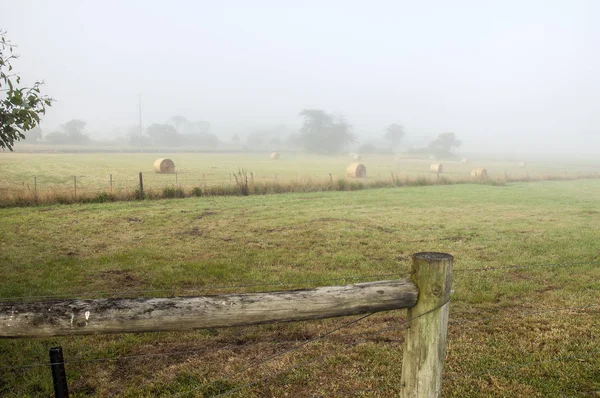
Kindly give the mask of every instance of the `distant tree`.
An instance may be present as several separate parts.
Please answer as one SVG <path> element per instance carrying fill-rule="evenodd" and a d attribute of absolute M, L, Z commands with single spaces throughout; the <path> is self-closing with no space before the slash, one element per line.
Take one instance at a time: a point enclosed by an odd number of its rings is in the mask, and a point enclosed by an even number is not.
<path fill-rule="evenodd" d="M 403 139 L 405 135 L 404 126 L 397 124 L 391 124 L 386 128 L 384 138 L 391 143 L 392 148 L 397 148 L 400 143 Z"/>
<path fill-rule="evenodd" d="M 374 144 L 368 143 L 361 145 L 358 150 L 359 155 L 360 154 L 367 153 L 374 153 L 378 152 L 377 148 Z"/>
<path fill-rule="evenodd" d="M 52 106 L 53 99 L 40 93 L 40 88 L 44 82 L 37 81 L 30 87 L 19 87 L 21 80 L 20 76 L 13 72 L 11 61 L 19 57 L 12 52 L 16 46 L 6 39 L 6 31 L 0 31 L 0 92 L 2 96 L 0 100 L 0 148 L 13 151 L 14 142 L 26 138 L 24 133 L 36 127 L 40 121 L 40 115 L 45 114 L 46 108 Z"/>
<path fill-rule="evenodd" d="M 85 144 L 89 142 L 89 136 L 84 133 L 86 122 L 78 119 L 73 119 L 60 126 L 61 128 L 69 137 L 69 143 L 74 144 Z"/>
<path fill-rule="evenodd" d="M 237 143 L 241 142 L 240 141 L 240 138 L 236 133 L 232 138 L 232 142 Z"/>
<path fill-rule="evenodd" d="M 30 130 L 26 132 L 26 139 L 34 141 L 41 141 L 43 138 L 43 134 L 42 129 L 38 126 L 40 125 L 36 125 L 35 127 Z"/>
<path fill-rule="evenodd" d="M 299 115 L 304 118 L 303 125 L 300 132 L 299 142 L 304 149 L 308 152 L 326 154 L 337 153 L 344 149 L 347 144 L 353 143 L 355 138 L 351 131 L 351 127 L 345 120 L 341 119 L 335 123 L 333 116 L 326 113 L 322 110 L 316 109 L 304 109 Z"/>
<path fill-rule="evenodd" d="M 146 135 L 140 133 L 140 126 L 132 126 L 127 130 L 129 130 L 128 135 L 128 141 L 129 145 L 136 147 L 145 147 L 150 146 L 150 138 Z"/>
<path fill-rule="evenodd" d="M 183 135 L 187 135 L 196 134 L 194 135 L 208 134 L 210 127 L 210 123 L 206 121 L 197 121 L 193 122 L 189 120 L 182 116 L 174 116 L 169 120 L 168 124 L 172 125 L 176 129 L 178 133 Z"/>
<path fill-rule="evenodd" d="M 178 146 L 182 144 L 182 137 L 177 131 L 175 127 L 169 124 L 159 124 L 155 123 L 146 128 L 146 133 L 149 138 L 154 145 L 174 146 Z"/>
<path fill-rule="evenodd" d="M 436 139 L 429 143 L 428 147 L 429 151 L 435 154 L 441 155 L 448 154 L 455 148 L 457 148 L 461 145 L 461 141 L 457 139 L 455 133 L 441 133 Z"/>
<path fill-rule="evenodd" d="M 67 144 L 68 142 L 68 135 L 59 131 L 54 131 L 46 135 L 46 140 L 48 143 L 57 144 Z"/>
<path fill-rule="evenodd" d="M 69 136 L 77 136 L 82 135 L 86 125 L 86 122 L 78 119 L 73 119 L 61 125 L 61 129 L 66 132 Z"/>
<path fill-rule="evenodd" d="M 89 136 L 84 133 L 86 122 L 78 119 L 73 119 L 60 126 L 60 131 L 56 131 L 51 133 L 46 136 L 46 141 L 53 144 L 66 144 L 81 145 L 89 143 L 90 139 Z"/>
<path fill-rule="evenodd" d="M 247 136 L 246 141 L 249 147 L 259 147 L 263 145 L 266 141 L 267 135 L 265 131 L 256 131 L 252 132 Z"/>
<path fill-rule="evenodd" d="M 220 143 L 218 137 L 213 134 L 208 134 L 204 133 L 202 134 L 193 134 L 183 135 L 182 138 L 184 144 L 189 145 L 204 147 L 211 148 L 216 148 Z"/>
<path fill-rule="evenodd" d="M 210 130 L 211 124 L 207 121 L 196 121 L 191 123 L 191 127 L 190 125 L 191 130 L 188 134 L 208 134 Z"/>
<path fill-rule="evenodd" d="M 190 123 L 189 122 L 185 117 L 182 116 L 176 115 L 172 117 L 171 118 L 168 123 L 169 124 L 173 125 L 178 132 L 180 132 L 180 129 L 186 125 Z"/>

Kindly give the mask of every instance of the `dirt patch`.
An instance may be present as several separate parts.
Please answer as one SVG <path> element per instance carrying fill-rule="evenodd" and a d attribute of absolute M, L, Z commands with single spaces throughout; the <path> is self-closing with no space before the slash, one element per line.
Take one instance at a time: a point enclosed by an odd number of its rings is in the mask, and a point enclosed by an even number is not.
<path fill-rule="evenodd" d="M 135 217 L 127 217 L 126 220 L 131 223 L 139 223 L 143 222 L 143 220 L 139 218 Z"/>
<path fill-rule="evenodd" d="M 124 287 L 134 287 L 139 286 L 143 283 L 138 276 L 126 270 L 107 270 L 99 272 L 98 277 L 108 282 L 107 284 L 112 285 Z"/>
<path fill-rule="evenodd" d="M 275 228 L 270 228 L 265 230 L 265 232 L 269 233 L 278 232 L 288 231 L 293 229 L 295 228 L 289 227 L 273 227 Z"/>
<path fill-rule="evenodd" d="M 194 236 L 201 236 L 203 235 L 203 231 L 198 228 L 199 227 L 193 227 L 189 233 L 189 235 Z"/>
<path fill-rule="evenodd" d="M 475 236 L 448 236 L 450 237 L 444 237 L 439 239 L 441 240 L 445 240 L 453 242 L 467 242 L 472 240 Z"/>
<path fill-rule="evenodd" d="M 212 211 L 205 211 L 197 216 L 196 215 L 196 219 L 201 219 L 207 216 L 209 216 L 214 215 L 219 213 Z"/>

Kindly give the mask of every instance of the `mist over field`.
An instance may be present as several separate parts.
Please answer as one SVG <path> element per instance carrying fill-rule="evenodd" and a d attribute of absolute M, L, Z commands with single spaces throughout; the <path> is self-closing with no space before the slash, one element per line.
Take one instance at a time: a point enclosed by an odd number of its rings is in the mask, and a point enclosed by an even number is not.
<path fill-rule="evenodd" d="M 177 115 L 192 123 L 208 123 L 194 131 L 215 136 L 220 141 L 216 148 L 227 148 L 233 142 L 241 148 L 251 148 L 261 134 L 266 148 L 285 147 L 291 137 L 304 125 L 299 113 L 305 109 L 319 109 L 347 123 L 355 137 L 354 149 L 366 144 L 389 149 L 383 137 L 387 127 L 395 123 L 404 127 L 404 136 L 395 151 L 424 147 L 442 133 L 453 132 L 460 141 L 459 153 L 596 155 L 600 152 L 600 81 L 596 75 L 600 67 L 600 28 L 596 22 L 600 4 L 595 1 L 508 1 L 492 3 L 475 1 L 387 2 L 306 1 L 298 5 L 273 1 L 235 2 L 184 2 L 110 1 L 100 2 L 23 0 L 16 2 L 3 1 L 0 25 L 22 56 L 14 65 L 25 81 L 45 79 L 44 91 L 56 100 L 45 116 L 41 125 L 45 138 L 71 120 L 85 121 L 83 132 L 95 141 L 115 140 L 126 147 L 139 128 L 138 107 L 141 96 L 143 131 L 155 124 L 166 124 Z"/>

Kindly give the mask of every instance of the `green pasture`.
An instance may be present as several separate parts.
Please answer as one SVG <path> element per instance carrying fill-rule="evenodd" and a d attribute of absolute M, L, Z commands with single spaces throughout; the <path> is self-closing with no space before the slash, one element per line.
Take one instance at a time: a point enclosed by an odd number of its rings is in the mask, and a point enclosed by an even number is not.
<path fill-rule="evenodd" d="M 5 301 L 39 299 L 186 295 L 290 289 L 380 279 L 375 275 L 408 273 L 412 252 L 445 251 L 456 256 L 443 397 L 570 397 L 595 396 L 600 390 L 600 310 L 600 180 L 511 183 L 499 186 L 467 184 L 239 197 L 214 197 L 0 209 L 0 296 Z M 0 340 L 0 395 L 8 397 L 53 396 L 50 371 L 46 366 L 49 346 L 63 345 L 72 396 L 173 397 L 208 397 L 269 376 L 273 376 L 231 395 L 235 397 L 285 397 L 336 396 L 396 397 L 399 391 L 403 336 L 401 328 L 382 333 L 383 328 L 402 324 L 404 310 L 376 314 L 325 338 L 246 370 L 247 366 L 350 321 L 356 317 L 297 323 L 175 333 L 155 333 L 38 339 Z M 55 179 L 56 184 L 68 184 L 60 175 L 77 172 L 98 184 L 105 183 L 108 173 L 119 176 L 144 171 L 158 183 L 174 178 L 150 173 L 156 154 L 114 155 L 0 155 L 0 169 L 5 182 L 40 174 Z M 244 168 L 261 176 L 329 178 L 327 172 L 342 174 L 347 159 L 288 155 L 276 162 L 260 155 L 171 154 L 183 178 L 211 173 L 213 178 L 227 182 L 227 173 Z M 395 161 L 392 157 L 363 158 L 371 176 L 390 172 L 427 173 L 428 160 Z M 447 174 L 462 175 L 475 166 L 448 162 Z M 325 354 L 329 356 L 285 372 L 286 368 Z M 503 268 L 512 265 L 533 266 L 528 268 Z M 276 286 L 238 286 L 280 283 Z"/>

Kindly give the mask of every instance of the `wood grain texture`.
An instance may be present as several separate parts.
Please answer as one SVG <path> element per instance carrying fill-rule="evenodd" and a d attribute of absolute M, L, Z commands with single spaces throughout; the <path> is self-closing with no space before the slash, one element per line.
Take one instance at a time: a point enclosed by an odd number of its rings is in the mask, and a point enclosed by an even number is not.
<path fill-rule="evenodd" d="M 413 255 L 413 277 L 419 289 L 419 296 L 417 305 L 408 310 L 407 319 L 411 320 L 406 334 L 402 366 L 401 387 L 400 394 L 401 398 L 434 398 L 441 397 L 442 387 L 442 374 L 445 356 L 448 319 L 449 313 L 449 301 L 451 290 L 453 256 L 443 253 L 418 253 Z"/>
<path fill-rule="evenodd" d="M 321 287 L 317 289 L 260 293 L 232 294 L 196 297 L 70 300 L 39 302 L 10 302 L 0 303 L 0 337 L 47 337 L 51 336 L 163 331 L 175 331 L 309 320 L 399 309 L 412 307 L 417 303 L 418 292 L 414 283 L 408 280 L 395 280 L 363 283 L 341 286 Z"/>

